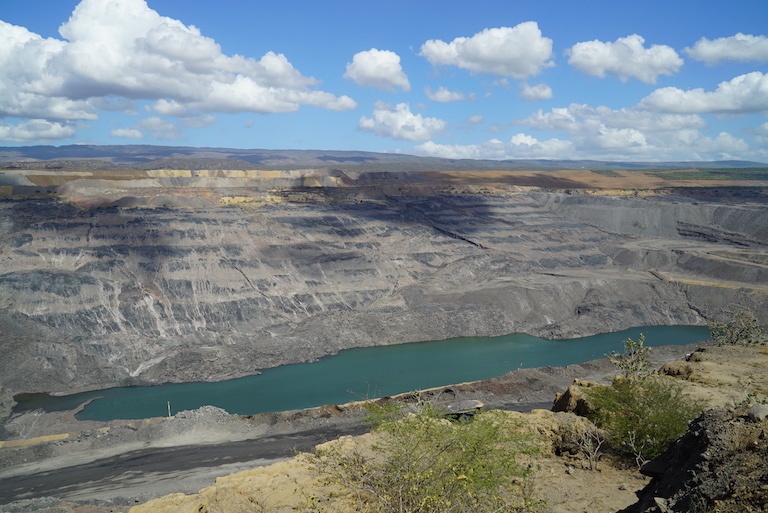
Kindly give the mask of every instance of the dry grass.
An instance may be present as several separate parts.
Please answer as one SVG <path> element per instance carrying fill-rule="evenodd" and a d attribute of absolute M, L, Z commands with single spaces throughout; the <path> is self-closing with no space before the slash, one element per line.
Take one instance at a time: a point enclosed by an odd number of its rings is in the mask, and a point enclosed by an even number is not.
<path fill-rule="evenodd" d="M 570 170 L 548 171 L 534 170 L 530 171 L 447 171 L 425 172 L 421 174 L 431 179 L 452 183 L 475 184 L 482 184 L 501 183 L 513 185 L 522 185 L 546 188 L 611 189 L 609 190 L 665 189 L 676 187 L 716 187 L 732 185 L 733 181 L 693 180 L 670 180 L 661 178 L 653 174 L 640 171 L 631 171 L 617 170 L 610 176 L 589 170 Z"/>

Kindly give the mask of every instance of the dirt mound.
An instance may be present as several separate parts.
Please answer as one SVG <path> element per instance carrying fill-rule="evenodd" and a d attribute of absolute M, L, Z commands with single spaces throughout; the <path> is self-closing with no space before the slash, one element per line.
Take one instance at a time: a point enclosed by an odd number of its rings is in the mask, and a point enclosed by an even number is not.
<path fill-rule="evenodd" d="M 687 433 L 673 444 L 667 451 L 644 467 L 643 472 L 655 478 L 639 493 L 640 499 L 637 510 L 641 513 L 664 513 L 697 511 L 738 512 L 757 512 L 768 511 L 768 423 L 761 415 L 748 414 L 746 406 L 735 409 L 715 409 L 705 412 L 691 424 Z"/>

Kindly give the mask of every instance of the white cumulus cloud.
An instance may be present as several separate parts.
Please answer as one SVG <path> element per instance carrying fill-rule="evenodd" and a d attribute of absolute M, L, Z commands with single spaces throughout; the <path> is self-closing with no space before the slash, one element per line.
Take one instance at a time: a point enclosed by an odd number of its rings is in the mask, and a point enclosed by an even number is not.
<path fill-rule="evenodd" d="M 754 138 L 757 143 L 763 150 L 765 158 L 768 158 L 768 122 L 762 124 L 758 127 L 752 130 Z"/>
<path fill-rule="evenodd" d="M 701 88 L 685 90 L 674 87 L 659 88 L 639 102 L 639 107 L 658 112 L 708 114 L 741 114 L 764 113 L 768 112 L 768 75 L 758 71 L 738 76 L 729 81 L 720 83 L 715 91 L 706 91 Z"/>
<path fill-rule="evenodd" d="M 187 127 L 196 128 L 203 128 L 211 126 L 215 123 L 216 117 L 212 115 L 208 114 L 205 114 L 197 116 L 187 117 L 183 119 L 182 124 Z"/>
<path fill-rule="evenodd" d="M 466 122 L 471 125 L 478 125 L 483 123 L 484 121 L 484 116 L 480 115 L 473 115 L 468 118 L 467 118 Z"/>
<path fill-rule="evenodd" d="M 603 125 L 610 128 L 621 129 L 634 128 L 645 132 L 672 131 L 688 129 L 700 129 L 706 127 L 706 122 L 701 116 L 694 114 L 674 114 L 653 112 L 637 108 L 612 109 L 604 106 L 593 107 L 585 104 L 572 104 L 565 108 L 553 108 L 548 112 L 544 112 L 540 109 L 523 119 L 517 120 L 516 124 L 530 127 L 538 130 L 557 131 L 564 131 L 574 134 L 580 134 L 594 126 Z"/>
<path fill-rule="evenodd" d="M 362 115 L 357 126 L 360 130 L 372 132 L 378 136 L 389 137 L 399 140 L 418 141 L 425 141 L 447 132 L 447 122 L 437 118 L 426 118 L 419 114 L 413 114 L 408 103 L 400 103 L 394 106 L 383 102 L 376 102 L 371 118 Z"/>
<path fill-rule="evenodd" d="M 172 100 L 160 99 L 152 105 L 151 109 L 161 115 L 180 117 L 184 117 L 188 115 L 188 109 L 176 100 Z"/>
<path fill-rule="evenodd" d="M 438 144 L 430 141 L 417 145 L 414 149 L 417 154 L 428 156 L 457 159 L 495 159 L 538 158 L 553 159 L 570 158 L 574 151 L 570 142 L 554 138 L 544 141 L 540 141 L 529 135 L 520 133 L 513 136 L 506 143 L 498 139 L 493 139 L 479 144 L 467 145 L 452 145 Z"/>
<path fill-rule="evenodd" d="M 118 129 L 114 129 L 110 132 L 110 136 L 118 138 L 139 139 L 143 139 L 143 134 L 140 130 L 136 129 L 126 128 L 120 128 Z"/>
<path fill-rule="evenodd" d="M 446 145 L 428 141 L 416 146 L 412 151 L 421 155 L 460 159 L 513 159 L 526 158 L 549 159 L 591 159 L 621 161 L 713 160 L 742 158 L 749 147 L 744 141 L 724 132 L 710 138 L 697 130 L 684 130 L 651 137 L 634 129 L 616 129 L 598 125 L 593 133 L 580 138 L 563 139 L 553 138 L 540 140 L 530 135 L 521 133 L 514 135 L 506 143 L 496 138 L 479 144 L 463 145 Z"/>
<path fill-rule="evenodd" d="M 354 99 L 315 89 L 318 80 L 303 75 L 281 54 L 269 51 L 259 59 L 225 55 L 214 40 L 201 34 L 198 28 L 161 15 L 149 8 L 145 0 L 82 0 L 59 30 L 62 39 L 44 38 L 21 27 L 0 21 L 0 115 L 25 119 L 44 119 L 52 121 L 97 119 L 100 109 L 116 104 L 114 98 L 155 101 L 154 109 L 161 115 L 198 115 L 205 112 L 292 112 L 307 104 L 336 111 L 356 108 Z"/>
<path fill-rule="evenodd" d="M 182 139 L 180 131 L 181 127 L 196 128 L 204 128 L 212 125 L 216 120 L 215 116 L 208 114 L 194 116 L 187 116 L 182 119 L 181 123 L 177 124 L 157 116 L 152 116 L 143 119 L 131 127 L 114 129 L 110 132 L 110 136 L 124 138 L 140 139 L 144 138 L 144 132 L 151 132 L 151 137 L 155 139 L 174 140 Z M 146 110 L 164 111 L 160 107 L 159 110 L 156 105 Z"/>
<path fill-rule="evenodd" d="M 569 57 L 568 63 L 582 72 L 602 78 L 608 75 L 614 75 L 623 81 L 634 78 L 648 84 L 655 84 L 659 75 L 670 76 L 677 72 L 683 64 L 683 60 L 672 47 L 664 45 L 653 45 L 649 48 L 644 47 L 644 37 L 634 34 L 626 37 L 619 38 L 614 42 L 603 42 L 596 40 L 577 43 L 566 52 Z"/>
<path fill-rule="evenodd" d="M 156 139 L 175 140 L 181 139 L 178 126 L 170 121 L 154 116 L 148 118 L 142 119 L 135 128 L 139 130 L 152 132 L 152 137 Z"/>
<path fill-rule="evenodd" d="M 525 82 L 520 84 L 521 90 L 520 96 L 527 102 L 533 102 L 546 100 L 553 98 L 553 90 L 546 84 L 539 84 L 532 86 Z"/>
<path fill-rule="evenodd" d="M 514 120 L 513 124 L 525 126 L 533 130 L 565 133 L 565 137 L 538 138 L 526 133 L 517 133 L 506 142 L 495 138 L 480 144 L 460 145 L 446 145 L 428 141 L 415 147 L 418 154 L 456 158 L 512 159 L 517 158 L 577 159 L 661 161 L 672 160 L 714 160 L 744 157 L 751 149 L 744 140 L 722 131 L 714 136 L 705 133 L 709 128 L 704 118 L 696 114 L 665 113 L 646 110 L 637 106 L 621 109 L 573 103 L 567 107 L 535 112 L 523 119 Z M 759 128 L 755 133 L 755 138 L 760 139 Z"/>
<path fill-rule="evenodd" d="M 433 65 L 450 65 L 480 73 L 488 73 L 503 77 L 526 78 L 537 74 L 545 67 L 555 65 L 550 59 L 552 55 L 552 40 L 543 36 L 536 22 L 530 21 L 515 26 L 485 29 L 471 37 L 458 37 L 449 43 L 439 40 L 429 40 L 422 45 L 419 54 L 424 57 Z"/>
<path fill-rule="evenodd" d="M 630 108 L 614 109 L 604 106 L 594 107 L 583 104 L 572 104 L 565 108 L 554 108 L 547 112 L 540 110 L 514 123 L 537 130 L 567 132 L 569 142 L 573 144 L 573 154 L 570 158 L 582 158 L 612 160 L 641 160 L 652 161 L 675 160 L 715 160 L 733 158 L 743 158 L 749 147 L 745 141 L 723 132 L 714 137 L 704 134 L 708 127 L 704 118 L 697 114 L 670 113 L 647 110 L 638 105 Z"/>
<path fill-rule="evenodd" d="M 424 89 L 427 98 L 433 101 L 444 103 L 463 100 L 468 98 L 465 94 L 459 91 L 453 91 L 449 90 L 443 86 L 440 86 L 436 91 L 432 91 L 427 85 Z"/>
<path fill-rule="evenodd" d="M 373 49 L 366 51 L 362 51 L 354 55 L 351 63 L 347 63 L 346 70 L 343 77 L 353 81 L 360 86 L 375 87 L 393 92 L 398 88 L 407 92 L 411 90 L 411 86 L 407 76 L 400 65 L 400 56 L 393 51 Z"/>
<path fill-rule="evenodd" d="M 75 133 L 75 127 L 69 124 L 57 122 L 52 122 L 41 119 L 34 119 L 22 122 L 17 125 L 13 125 L 5 123 L 0 123 L 0 140 L 15 142 L 26 142 L 44 140 L 53 140 L 74 137 Z"/>
<path fill-rule="evenodd" d="M 758 36 L 739 33 L 733 36 L 713 39 L 702 38 L 691 47 L 683 50 L 692 58 L 710 65 L 718 64 L 723 61 L 731 61 L 746 62 L 751 61 L 768 62 L 768 37 L 762 35 Z"/>

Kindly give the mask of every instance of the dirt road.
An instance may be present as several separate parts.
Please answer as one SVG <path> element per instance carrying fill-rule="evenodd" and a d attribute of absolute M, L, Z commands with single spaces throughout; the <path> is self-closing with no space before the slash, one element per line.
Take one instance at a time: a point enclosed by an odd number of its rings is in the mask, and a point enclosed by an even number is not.
<path fill-rule="evenodd" d="M 367 429 L 362 425 L 353 428 L 333 429 L 315 429 L 287 435 L 274 436 L 223 444 L 157 448 L 131 452 L 66 468 L 32 474 L 9 477 L 0 480 L 0 505 L 24 499 L 52 496 L 68 500 L 117 500 L 122 497 L 139 503 L 141 497 L 155 496 L 171 490 L 190 493 L 212 483 L 217 475 L 224 475 L 244 469 L 268 464 L 294 456 L 296 451 L 306 451 L 318 444 L 345 435 L 362 434 Z"/>

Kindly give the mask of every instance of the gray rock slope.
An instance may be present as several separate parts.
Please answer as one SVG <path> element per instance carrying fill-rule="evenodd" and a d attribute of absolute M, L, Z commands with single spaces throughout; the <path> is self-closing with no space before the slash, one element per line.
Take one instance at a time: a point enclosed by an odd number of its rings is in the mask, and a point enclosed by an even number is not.
<path fill-rule="evenodd" d="M 0 200 L 0 387 L 15 391 L 71 391 L 119 385 L 228 379 L 274 366 L 317 359 L 346 348 L 470 336 L 524 332 L 547 337 L 572 337 L 642 325 L 698 324 L 739 304 L 765 316 L 768 285 L 768 217 L 764 207 L 697 204 L 686 200 L 594 197 L 538 192 L 503 195 L 390 196 L 379 199 L 184 208 L 79 208 L 53 199 Z"/>

